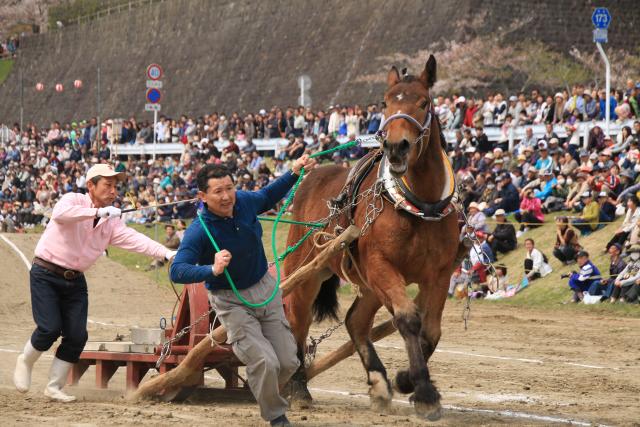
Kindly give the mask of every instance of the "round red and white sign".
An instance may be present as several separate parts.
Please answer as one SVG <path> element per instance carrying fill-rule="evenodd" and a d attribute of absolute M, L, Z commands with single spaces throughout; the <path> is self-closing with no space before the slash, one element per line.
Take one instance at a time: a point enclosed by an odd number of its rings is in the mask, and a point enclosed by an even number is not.
<path fill-rule="evenodd" d="M 163 71 L 160 65 L 153 63 L 155 64 L 150 64 L 147 68 L 147 77 L 151 80 L 159 80 L 163 75 Z"/>
<path fill-rule="evenodd" d="M 58 92 L 62 92 L 64 89 L 63 85 L 59 83 L 55 85 L 55 90 Z"/>
<path fill-rule="evenodd" d="M 75 80 L 74 82 L 74 86 L 76 89 L 80 89 L 82 87 L 83 83 L 81 80 Z"/>
<path fill-rule="evenodd" d="M 44 84 L 40 82 L 39 81 L 36 85 L 36 90 L 40 92 L 44 90 Z"/>

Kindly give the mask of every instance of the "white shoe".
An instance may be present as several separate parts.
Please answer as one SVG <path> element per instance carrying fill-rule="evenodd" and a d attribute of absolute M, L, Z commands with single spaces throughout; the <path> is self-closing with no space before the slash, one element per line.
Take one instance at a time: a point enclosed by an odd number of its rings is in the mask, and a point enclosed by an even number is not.
<path fill-rule="evenodd" d="M 51 367 L 49 377 L 49 381 L 43 393 L 52 400 L 62 402 L 68 402 L 75 401 L 77 397 L 66 394 L 62 390 L 62 389 L 66 383 L 69 372 L 73 365 L 73 364 L 54 357 Z"/>
<path fill-rule="evenodd" d="M 37 350 L 32 346 L 30 338 L 24 346 L 23 353 L 18 356 L 14 373 L 13 381 L 16 388 L 20 393 L 25 393 L 29 390 L 31 382 L 32 370 L 34 364 L 43 352 Z"/>
<path fill-rule="evenodd" d="M 518 230 L 516 233 L 516 238 L 519 238 L 523 235 L 523 231 L 522 230 Z"/>

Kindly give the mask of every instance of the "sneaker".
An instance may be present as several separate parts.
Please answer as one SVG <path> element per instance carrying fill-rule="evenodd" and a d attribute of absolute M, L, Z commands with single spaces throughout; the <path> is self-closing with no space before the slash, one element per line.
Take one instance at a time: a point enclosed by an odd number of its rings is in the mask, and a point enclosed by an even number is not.
<path fill-rule="evenodd" d="M 518 230 L 516 233 L 516 238 L 519 238 L 524 234 L 522 230 Z"/>
<path fill-rule="evenodd" d="M 272 426 L 283 427 L 291 427 L 291 424 L 287 418 L 284 414 L 270 421 L 270 425 Z"/>

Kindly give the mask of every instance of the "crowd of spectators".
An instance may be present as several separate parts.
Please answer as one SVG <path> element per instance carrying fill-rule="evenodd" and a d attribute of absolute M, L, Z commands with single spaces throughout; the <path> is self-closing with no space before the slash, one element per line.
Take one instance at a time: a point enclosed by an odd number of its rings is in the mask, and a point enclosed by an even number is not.
<path fill-rule="evenodd" d="M 534 90 L 529 98 L 521 94 L 504 101 L 499 93 L 482 100 L 435 97 L 436 112 L 445 128 L 458 129 L 455 140 L 446 145 L 461 191 L 461 202 L 468 211 L 476 250 L 471 250 L 469 271 L 458 271 L 456 277 L 467 275 L 479 283 L 482 296 L 495 293 L 509 283 L 504 267 L 499 268 L 499 277 L 488 275 L 484 263 L 497 260 L 520 245 L 526 247 L 525 272 L 528 282 L 550 273 L 547 252 L 565 264 L 580 263 L 580 237 L 590 234 L 622 215 L 626 215 L 623 225 L 612 234 L 611 241 L 603 251 L 613 246 L 623 252 L 631 245 L 640 243 L 640 230 L 636 180 L 640 171 L 640 122 L 636 121 L 611 140 L 597 125 L 589 133 L 586 149 L 575 129 L 577 121 L 601 117 L 603 110 L 603 94 L 575 86 L 571 94 L 560 92 L 552 99 Z M 280 109 L 276 107 L 247 114 L 212 113 L 198 117 L 161 117 L 154 130 L 150 122 L 133 117 L 99 123 L 96 118 L 63 124 L 56 122 L 44 130 L 32 125 L 0 131 L 0 223 L 3 231 L 20 231 L 46 222 L 55 202 L 63 193 L 86 191 L 85 172 L 93 163 L 111 161 L 118 170 L 126 171 L 129 177 L 116 204 L 124 208 L 136 207 L 140 210 L 124 215 L 125 221 L 143 224 L 156 220 L 156 204 L 180 202 L 170 206 L 158 208 L 158 218 L 162 223 L 187 219 L 195 216 L 196 173 L 204 163 L 224 163 L 233 171 L 238 189 L 251 190 L 261 188 L 288 170 L 288 163 L 303 154 L 335 147 L 339 136 L 351 137 L 377 131 L 383 117 L 377 104 L 364 107 L 332 105 L 325 111 L 313 111 L 304 107 Z M 152 144 L 154 133 L 159 143 L 180 142 L 186 145 L 182 155 L 160 155 L 154 161 L 149 155 L 119 156 L 111 150 L 110 142 Z M 545 122 L 546 133 L 536 138 L 529 126 L 510 152 L 505 139 L 491 142 L 483 131 L 486 126 L 525 126 Z M 638 89 L 631 81 L 626 91 L 611 91 L 612 110 L 618 119 L 638 116 Z M 557 221 L 557 238 L 554 247 L 537 248 L 527 232 L 543 224 L 546 214 L 565 212 Z M 323 159 L 349 167 L 349 160 L 363 156 L 364 148 L 355 147 L 348 151 L 337 151 Z M 259 152 L 253 140 L 258 138 L 286 138 L 289 144 L 275 152 Z M 559 137 L 554 131 L 554 125 L 565 125 L 567 137 Z M 606 298 L 612 298 L 613 289 L 604 288 Z M 229 141 L 220 150 L 215 144 L 222 140 Z"/>
<path fill-rule="evenodd" d="M 0 42 L 0 59 L 15 58 L 20 45 L 20 41 L 18 37 L 12 36 Z"/>

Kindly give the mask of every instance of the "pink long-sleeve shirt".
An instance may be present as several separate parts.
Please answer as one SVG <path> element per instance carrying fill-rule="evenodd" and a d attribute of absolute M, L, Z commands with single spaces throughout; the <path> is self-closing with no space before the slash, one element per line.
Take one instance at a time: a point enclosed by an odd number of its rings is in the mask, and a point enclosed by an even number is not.
<path fill-rule="evenodd" d="M 524 197 L 521 202 L 520 206 L 520 210 L 527 210 L 531 212 L 539 221 L 544 221 L 544 217 L 543 213 L 541 209 L 541 203 L 540 199 L 536 198 L 530 198 Z"/>
<path fill-rule="evenodd" d="M 48 224 L 35 249 L 36 256 L 59 266 L 83 272 L 93 265 L 109 245 L 158 258 L 163 258 L 169 250 L 162 245 L 142 234 L 126 226 L 120 218 L 100 219 L 95 228 L 93 226 L 97 211 L 89 196 L 77 193 L 67 193 L 58 201 L 53 210 L 51 220 Z"/>

